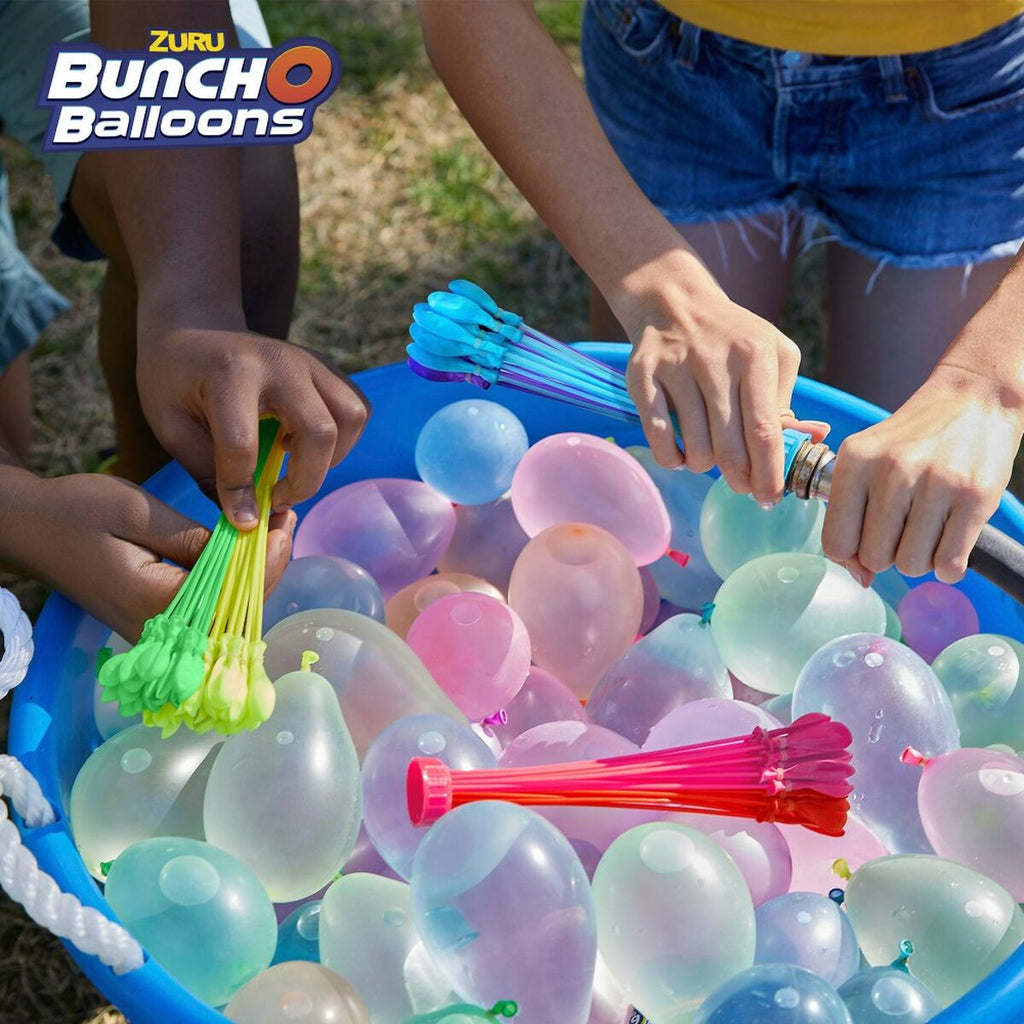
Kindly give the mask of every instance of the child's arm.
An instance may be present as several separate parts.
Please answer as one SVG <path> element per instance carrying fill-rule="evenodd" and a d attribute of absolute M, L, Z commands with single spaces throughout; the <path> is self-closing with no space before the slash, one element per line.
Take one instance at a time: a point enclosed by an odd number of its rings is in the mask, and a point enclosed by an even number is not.
<path fill-rule="evenodd" d="M 0 432 L 0 566 L 40 579 L 130 640 L 136 640 L 147 618 L 165 609 L 184 579 L 185 569 L 196 561 L 210 532 L 129 482 L 97 474 L 81 474 L 51 479 L 40 478 L 18 463 Z M 268 540 L 267 580 L 270 587 L 278 580 L 288 562 L 295 517 L 290 513 L 275 518 Z"/>
<path fill-rule="evenodd" d="M 668 414 L 670 405 L 679 415 L 688 466 L 700 472 L 717 463 L 733 488 L 767 502 L 781 496 L 783 484 L 783 457 L 779 415 L 789 409 L 799 363 L 799 348 L 766 321 L 730 301 L 679 234 L 638 189 L 608 143 L 576 75 L 536 17 L 529 0 L 419 0 L 425 40 L 433 64 L 467 119 L 507 173 L 597 286 L 628 333 L 634 348 L 628 371 L 631 392 L 643 416 L 646 436 L 658 461 L 670 467 L 681 463 Z"/>
<path fill-rule="evenodd" d="M 260 413 L 274 413 L 286 427 L 291 455 L 288 473 L 274 492 L 275 509 L 290 506 L 315 494 L 327 472 L 354 445 L 368 417 L 368 407 L 356 388 L 302 348 L 246 331 L 241 295 L 240 250 L 241 153 L 235 147 L 105 152 L 86 156 L 100 167 L 122 244 L 134 274 L 138 295 L 138 383 L 143 409 L 158 440 L 202 482 L 215 481 L 222 507 L 237 527 L 248 529 L 255 523 L 255 501 L 251 482 L 257 454 L 257 421 Z M 91 0 L 92 41 L 112 49 L 146 49 L 151 27 L 234 33 L 227 0 L 199 3 L 177 0 L 138 4 L 136 0 Z"/>
<path fill-rule="evenodd" d="M 1009 481 L 1024 429 L 1024 257 L 1019 257 L 992 296 L 953 341 L 924 385 L 899 409 L 882 423 L 850 437 L 839 449 L 822 540 L 826 555 L 847 564 L 864 583 L 894 563 L 901 572 L 915 577 L 933 569 L 940 580 L 952 583 L 964 576 L 968 556 Z"/>

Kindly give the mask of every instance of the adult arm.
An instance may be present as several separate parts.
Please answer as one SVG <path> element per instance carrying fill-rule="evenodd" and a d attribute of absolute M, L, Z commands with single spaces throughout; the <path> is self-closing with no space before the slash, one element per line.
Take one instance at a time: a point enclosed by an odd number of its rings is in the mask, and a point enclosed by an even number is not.
<path fill-rule="evenodd" d="M 848 438 L 839 449 L 822 540 L 825 554 L 846 564 L 864 584 L 893 564 L 906 575 L 917 576 L 933 569 L 940 580 L 953 584 L 965 574 L 969 554 L 1008 483 L 1024 430 L 1024 256 L 1018 256 L 993 295 L 955 338 L 923 386 L 887 420 Z"/>
<path fill-rule="evenodd" d="M 682 237 L 639 190 L 607 141 L 575 72 L 540 23 L 529 0 L 420 0 L 419 8 L 429 56 L 456 103 L 492 154 L 605 297 L 634 344 L 628 370 L 629 387 L 643 418 L 645 434 L 658 461 L 668 467 L 682 464 L 668 412 L 678 414 L 687 466 L 698 472 L 718 464 L 732 487 L 767 502 L 781 497 L 784 468 L 779 416 L 788 413 L 799 362 L 799 348 L 772 325 L 730 301 Z"/>

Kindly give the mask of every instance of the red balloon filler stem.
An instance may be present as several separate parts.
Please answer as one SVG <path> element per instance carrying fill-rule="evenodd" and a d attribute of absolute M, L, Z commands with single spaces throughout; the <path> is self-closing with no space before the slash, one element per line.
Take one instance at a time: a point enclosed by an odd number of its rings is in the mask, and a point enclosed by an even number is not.
<path fill-rule="evenodd" d="M 415 825 L 430 825 L 450 809 L 477 800 L 498 799 L 529 806 L 598 806 L 692 812 L 752 818 L 759 821 L 799 824 L 826 835 L 842 835 L 845 824 L 853 770 L 849 746 L 853 737 L 847 727 L 819 713 L 799 717 L 791 726 L 770 730 L 758 728 L 746 736 L 598 760 L 520 768 L 453 771 L 437 758 L 416 758 L 410 763 L 407 778 L 407 795 L 410 818 Z"/>

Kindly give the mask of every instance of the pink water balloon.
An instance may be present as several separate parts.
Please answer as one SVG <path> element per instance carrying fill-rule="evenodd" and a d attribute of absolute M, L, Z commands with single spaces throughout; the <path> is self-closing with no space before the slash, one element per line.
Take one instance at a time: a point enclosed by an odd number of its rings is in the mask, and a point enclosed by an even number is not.
<path fill-rule="evenodd" d="M 573 522 L 590 523 L 601 527 L 622 541 L 637 565 L 647 565 L 663 555 L 670 544 L 671 524 L 664 500 L 649 476 L 633 457 L 613 443 L 591 435 L 576 433 L 563 433 L 549 436 L 531 447 L 519 464 L 512 481 L 511 496 L 516 515 L 528 535 L 535 536 L 553 525 Z"/>
<path fill-rule="evenodd" d="M 308 513 L 296 532 L 293 548 L 294 556 L 333 555 L 349 559 L 364 567 L 377 582 L 386 600 L 405 585 L 430 573 L 449 544 L 455 529 L 455 511 L 447 499 L 419 480 L 383 478 L 359 481 L 342 487 L 319 500 Z"/>
<path fill-rule="evenodd" d="M 386 603 L 386 625 L 400 637 L 405 638 L 411 625 L 422 611 L 441 598 L 464 592 L 482 593 L 504 602 L 504 594 L 496 587 L 479 577 L 463 573 L 435 573 L 405 586 Z"/>
<path fill-rule="evenodd" d="M 530 639 L 519 615 L 502 601 L 488 595 L 469 592 L 444 597 L 427 607 L 412 624 L 406 638 L 408 644 L 420 658 L 440 686 L 469 719 L 480 720 L 501 708 L 513 698 L 524 683 L 530 667 Z"/>
<path fill-rule="evenodd" d="M 522 687 L 504 710 L 504 714 L 488 724 L 487 728 L 504 748 L 518 736 L 535 726 L 550 722 L 563 721 L 590 722 L 590 717 L 577 697 L 559 680 L 551 673 L 536 666 L 532 666 Z"/>
<path fill-rule="evenodd" d="M 853 814 L 847 816 L 844 835 L 840 837 L 826 836 L 796 825 L 778 825 L 780 830 L 790 849 L 792 869 L 791 890 L 813 892 L 826 895 L 832 888 L 843 885 L 843 876 L 847 870 L 853 872 L 867 862 L 886 856 L 889 852 L 882 842 L 869 827 Z"/>
<path fill-rule="evenodd" d="M 945 648 L 957 640 L 980 631 L 978 614 L 969 598 L 957 588 L 933 580 L 914 587 L 900 600 L 897 610 L 905 643 L 929 663 Z"/>
<path fill-rule="evenodd" d="M 643 592 L 643 606 L 639 634 L 646 634 L 653 628 L 661 612 L 661 598 L 657 583 L 648 566 L 643 566 L 639 570 Z"/>
<path fill-rule="evenodd" d="M 1024 901 L 1024 800 L 1024 759 L 1008 754 L 980 748 L 965 748 L 922 760 L 923 771 L 918 788 L 918 804 L 925 831 L 937 854 L 972 868 L 1006 888 L 1018 903 Z M 915 764 L 914 753 L 908 753 L 904 759 Z"/>
<path fill-rule="evenodd" d="M 632 645 L 639 628 L 643 605 L 643 589 L 637 569 L 628 551 L 615 537 L 599 527 L 581 522 L 548 527 L 529 542 L 516 562 L 509 585 L 509 604 L 521 617 L 531 638 L 534 663 L 552 672 L 580 697 L 586 698 L 603 672 Z"/>

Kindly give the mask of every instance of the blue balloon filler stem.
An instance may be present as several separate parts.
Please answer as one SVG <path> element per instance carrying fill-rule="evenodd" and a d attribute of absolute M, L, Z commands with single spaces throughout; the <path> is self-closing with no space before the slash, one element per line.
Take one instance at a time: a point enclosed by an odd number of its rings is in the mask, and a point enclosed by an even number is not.
<path fill-rule="evenodd" d="M 497 385 L 577 406 L 624 422 L 641 423 L 641 418 L 628 392 L 624 374 L 526 324 L 522 316 L 500 308 L 488 293 L 469 280 L 451 281 L 447 292 L 433 292 L 414 308 L 407 355 L 410 368 L 421 377 L 434 381 L 469 383 L 484 389 Z M 810 435 L 787 427 L 783 430 L 785 491 L 803 499 L 829 499 L 835 455 L 824 443 L 814 443 Z M 1019 602 L 1024 602 L 1024 546 L 986 523 L 968 561 L 967 565 Z"/>

